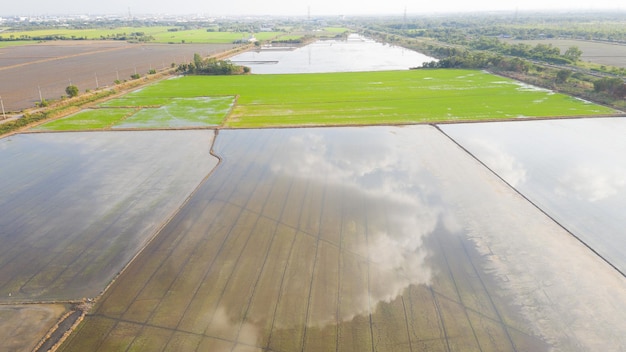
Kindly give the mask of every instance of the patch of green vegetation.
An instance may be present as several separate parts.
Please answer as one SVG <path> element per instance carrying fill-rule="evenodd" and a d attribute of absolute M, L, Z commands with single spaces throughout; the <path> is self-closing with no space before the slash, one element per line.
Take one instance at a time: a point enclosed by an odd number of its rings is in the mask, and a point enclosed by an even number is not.
<path fill-rule="evenodd" d="M 13 36 L 15 38 L 22 38 L 29 39 L 41 37 L 55 37 L 69 39 L 86 39 L 90 40 L 107 39 L 112 39 L 129 36 L 133 33 L 142 33 L 148 36 L 166 32 L 169 27 L 162 26 L 146 27 L 133 27 L 101 28 L 79 29 L 57 28 L 38 30 L 11 32 L 4 33 L 4 37 L 9 38 L 9 36 Z"/>
<path fill-rule="evenodd" d="M 304 36 L 305 37 L 304 33 L 303 35 L 293 34 L 295 35 L 283 35 L 277 38 L 275 41 L 280 42 L 292 41 L 303 40 Z"/>
<path fill-rule="evenodd" d="M 125 27 L 111 28 L 73 29 L 61 28 L 1 33 L 6 40 L 31 40 L 39 38 L 78 40 L 120 39 L 125 40 L 140 37 L 149 38 L 149 42 L 164 43 L 169 43 L 224 44 L 231 43 L 243 39 L 247 40 L 251 35 L 251 33 L 245 32 L 225 32 L 209 31 L 205 28 L 201 29 L 181 30 L 171 31 L 172 28 L 167 26 L 147 26 L 143 27 Z M 282 34 L 282 32 L 262 32 L 254 34 L 257 39 L 262 40 L 267 40 Z"/>
<path fill-rule="evenodd" d="M 589 103 L 564 95 L 524 85 L 515 81 L 475 70 L 414 70 L 407 71 L 280 75 L 217 76 L 203 77 L 193 76 L 167 80 L 143 89 L 140 93 L 146 97 L 190 97 L 200 95 L 239 95 L 238 103 L 224 125 L 232 127 L 287 126 L 302 125 L 382 124 L 494 119 L 509 119 L 523 117 L 581 116 L 616 113 L 613 109 Z"/>
<path fill-rule="evenodd" d="M 344 27 L 326 27 L 325 26 L 324 31 L 328 32 L 337 33 L 343 33 L 347 31 L 349 31 L 349 29 Z"/>
<path fill-rule="evenodd" d="M 70 116 L 49 122 L 34 128 L 34 130 L 45 131 L 67 131 L 82 130 L 105 129 L 110 127 L 126 118 L 136 112 L 136 109 L 87 109 Z"/>
<path fill-rule="evenodd" d="M 195 29 L 193 30 L 181 30 L 173 32 L 166 32 L 155 34 L 153 34 L 154 42 L 161 43 L 191 43 L 214 44 L 218 44 L 233 43 L 234 41 L 242 39 L 242 37 L 248 38 L 250 33 L 228 32 L 209 32 L 205 29 Z"/>
<path fill-rule="evenodd" d="M 24 45 L 31 44 L 33 44 L 33 42 L 29 41 L 0 41 L 0 48 L 4 48 L 8 47 Z"/>
<path fill-rule="evenodd" d="M 254 34 L 256 39 L 263 41 L 272 39 L 278 37 L 285 33 L 279 32 L 260 32 Z"/>
<path fill-rule="evenodd" d="M 207 31 L 207 29 L 193 29 L 193 30 L 163 31 L 156 33 L 149 33 L 155 39 L 151 42 L 162 43 L 180 43 L 213 44 L 224 44 L 233 43 L 237 41 L 247 41 L 252 34 L 247 32 L 223 32 Z M 259 40 L 265 40 L 273 38 L 281 34 L 280 32 L 260 32 L 253 35 Z"/>

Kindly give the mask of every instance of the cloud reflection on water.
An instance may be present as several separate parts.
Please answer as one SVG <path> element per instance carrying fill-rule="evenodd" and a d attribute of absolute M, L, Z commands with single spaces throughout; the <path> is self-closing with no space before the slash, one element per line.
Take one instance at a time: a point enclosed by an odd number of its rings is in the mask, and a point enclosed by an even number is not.
<path fill-rule="evenodd" d="M 626 189 L 626 168 L 615 165 L 600 169 L 593 165 L 586 164 L 576 166 L 568 171 L 564 172 L 559 178 L 558 183 L 555 187 L 555 192 L 558 196 L 574 198 L 592 203 L 598 202 L 617 195 L 625 193 Z"/>
<path fill-rule="evenodd" d="M 377 302 L 389 302 L 395 299 L 411 284 L 429 284 L 433 272 L 426 262 L 428 251 L 424 246 L 424 239 L 432 234 L 440 221 L 443 211 L 439 198 L 434 191 L 434 178 L 412 154 L 419 148 L 416 138 L 410 138 L 409 129 L 395 129 L 393 133 L 374 129 L 360 130 L 358 136 L 339 130 L 326 131 L 313 129 L 306 132 L 291 135 L 280 152 L 271 168 L 274 173 L 343 188 L 344 192 L 358 194 L 358 197 L 344 197 L 351 199 L 362 199 L 363 205 L 356 201 L 343 204 L 344 221 L 366 222 L 367 241 L 347 250 L 365 254 L 371 262 L 369 296 L 365 291 L 363 297 L 354 298 L 361 304 L 354 305 L 355 311 L 342 310 L 340 320 L 349 322 L 354 316 L 367 314 L 375 309 Z M 365 216 L 357 211 L 367 207 Z"/>
<path fill-rule="evenodd" d="M 471 148 L 481 150 L 481 161 L 489 167 L 497 171 L 498 174 L 512 186 L 516 187 L 526 182 L 527 176 L 527 171 L 522 163 L 513 156 L 505 151 L 502 145 L 486 139 L 472 138 L 467 141 L 467 145 Z"/>
<path fill-rule="evenodd" d="M 626 151 L 626 118 L 586 118 L 582 119 L 531 121 L 449 125 L 442 126 L 443 130 L 534 203 L 622 272 L 626 272 L 626 240 L 623 229 L 626 218 L 626 163 L 623 156 Z M 522 165 L 525 170 L 525 182 L 519 182 L 519 172 L 513 172 L 515 165 Z M 509 155 L 510 159 L 492 157 L 498 154 Z"/>

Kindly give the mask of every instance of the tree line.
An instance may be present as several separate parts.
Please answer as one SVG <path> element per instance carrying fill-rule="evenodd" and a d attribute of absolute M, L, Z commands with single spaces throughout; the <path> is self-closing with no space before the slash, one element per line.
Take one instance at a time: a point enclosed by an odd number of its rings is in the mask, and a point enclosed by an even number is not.
<path fill-rule="evenodd" d="M 185 74 L 208 75 L 234 75 L 250 73 L 250 68 L 246 66 L 237 65 L 228 60 L 218 60 L 215 58 L 202 58 L 201 54 L 195 53 L 193 62 L 181 64 L 177 67 L 176 71 Z"/>
<path fill-rule="evenodd" d="M 539 86 L 577 96 L 621 109 L 626 108 L 626 85 L 624 80 L 626 69 L 601 66 L 588 68 L 578 64 L 583 53 L 579 47 L 571 46 L 563 52 L 557 47 L 549 44 L 513 44 L 500 40 L 502 36 L 493 36 L 500 32 L 493 29 L 517 25 L 533 26 L 526 23 L 509 23 L 498 17 L 486 16 L 462 18 L 452 16 L 429 19 L 420 19 L 414 22 L 391 19 L 365 22 L 361 24 L 363 33 L 383 42 L 390 43 L 418 51 L 438 59 L 414 68 L 452 68 L 483 69 Z M 563 24 L 563 30 L 569 28 L 557 15 L 555 19 L 542 18 L 546 22 Z M 626 16 L 622 16 L 622 23 L 626 24 Z M 626 26 L 622 30 L 626 34 Z"/>

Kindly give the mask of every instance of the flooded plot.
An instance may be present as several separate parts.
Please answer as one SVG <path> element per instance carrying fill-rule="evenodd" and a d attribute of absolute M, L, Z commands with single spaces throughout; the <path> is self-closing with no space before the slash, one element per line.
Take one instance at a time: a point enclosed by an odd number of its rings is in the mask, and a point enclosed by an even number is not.
<path fill-rule="evenodd" d="M 37 131 L 78 131 L 112 129 L 151 129 L 174 128 L 196 128 L 216 126 L 221 123 L 232 108 L 235 100 L 235 96 L 180 98 L 156 97 L 142 97 L 134 93 L 129 98 L 118 98 L 104 104 L 102 108 L 84 110 L 71 116 L 46 123 L 33 129 Z"/>
<path fill-rule="evenodd" d="M 14 135 L 0 140 L 0 195 L 0 301 L 15 301 L 72 300 L 97 296 L 111 280 L 172 215 L 217 163 L 217 159 L 210 155 L 213 131 L 186 131 L 182 132 L 105 132 Z"/>
<path fill-rule="evenodd" d="M 162 351 L 475 351 L 615 350 L 626 344 L 626 284 L 620 275 L 432 126 L 349 128 L 220 131 L 216 147 L 224 162 L 116 281 L 63 347 L 61 351 L 98 351 L 139 350 Z"/>
<path fill-rule="evenodd" d="M 224 119 L 234 104 L 234 96 L 228 96 L 226 97 L 208 97 L 186 98 L 176 98 L 171 100 L 166 104 L 158 108 L 148 109 L 143 109 L 120 123 L 115 125 L 114 128 L 174 128 L 215 126 L 220 124 Z"/>
<path fill-rule="evenodd" d="M 626 274 L 626 233 L 623 228 L 626 223 L 626 156 L 626 118 L 602 118 L 503 123 L 465 124 L 442 126 L 442 129 L 461 144 L 496 173 L 621 271 Z"/>
<path fill-rule="evenodd" d="M 0 346 L 0 351 L 23 352 L 31 352 L 48 332 L 51 328 L 67 311 L 67 307 L 62 304 L 55 305 L 49 304 L 40 304 L 38 305 L 0 305 Z"/>

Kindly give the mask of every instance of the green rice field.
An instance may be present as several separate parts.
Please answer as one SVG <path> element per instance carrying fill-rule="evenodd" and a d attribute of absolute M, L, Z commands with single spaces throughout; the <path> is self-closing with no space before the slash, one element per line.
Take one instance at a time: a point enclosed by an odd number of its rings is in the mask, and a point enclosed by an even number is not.
<path fill-rule="evenodd" d="M 44 125 L 36 128 L 33 130 L 48 131 L 57 131 L 78 130 L 107 129 L 134 113 L 137 109 L 125 108 L 118 109 L 89 109 L 81 111 L 75 114 L 61 119 L 55 120 Z"/>
<path fill-rule="evenodd" d="M 32 44 L 32 42 L 28 41 L 0 41 L 0 48 L 4 48 L 14 46 L 24 45 L 28 44 Z"/>
<path fill-rule="evenodd" d="M 162 32 L 156 33 L 152 36 L 155 38 L 152 42 L 161 43 L 180 43 L 184 40 L 184 43 L 199 43 L 214 44 L 231 43 L 240 40 L 247 40 L 252 35 L 251 33 L 237 32 L 209 32 L 205 29 L 199 29 L 195 30 L 188 30 L 172 32 Z M 259 33 L 255 33 L 254 37 L 259 40 L 266 40 L 274 38 L 282 34 L 281 32 L 263 32 Z"/>
<path fill-rule="evenodd" d="M 227 127 L 263 127 L 268 126 L 401 124 L 452 121 L 600 115 L 615 114 L 615 110 L 483 72 L 468 70 L 415 70 L 409 71 L 360 72 L 340 73 L 230 76 L 189 76 L 166 80 L 139 90 L 120 98 L 103 103 L 100 107 L 144 107 L 141 111 L 112 127 L 141 128 L 197 127 L 220 125 Z M 87 129 L 105 126 L 108 120 L 100 124 L 77 121 L 82 117 L 92 120 L 93 114 L 75 116 L 66 122 L 53 123 L 51 129 L 71 129 L 82 124 Z M 203 119 L 202 114 L 209 114 L 211 118 Z M 48 130 L 48 124 L 39 128 Z"/>

